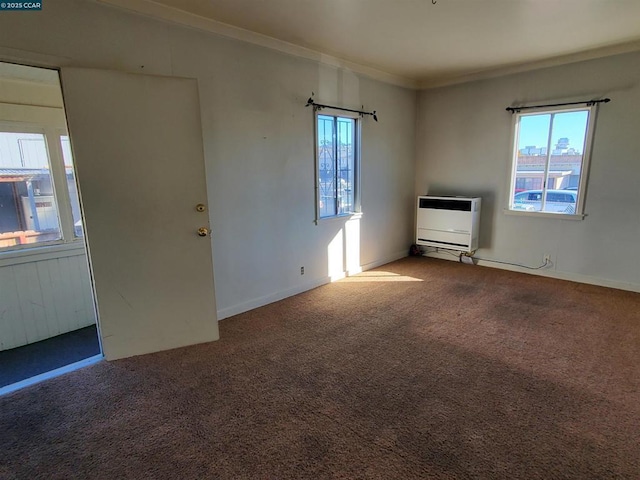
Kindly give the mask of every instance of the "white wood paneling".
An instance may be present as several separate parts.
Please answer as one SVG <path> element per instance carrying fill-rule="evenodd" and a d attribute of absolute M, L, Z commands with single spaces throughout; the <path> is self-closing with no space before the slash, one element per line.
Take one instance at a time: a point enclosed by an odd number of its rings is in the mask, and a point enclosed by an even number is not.
<path fill-rule="evenodd" d="M 82 251 L 75 255 L 4 266 L 0 266 L 0 350 L 6 350 L 45 339 L 91 325 L 96 323 L 86 256 Z"/>

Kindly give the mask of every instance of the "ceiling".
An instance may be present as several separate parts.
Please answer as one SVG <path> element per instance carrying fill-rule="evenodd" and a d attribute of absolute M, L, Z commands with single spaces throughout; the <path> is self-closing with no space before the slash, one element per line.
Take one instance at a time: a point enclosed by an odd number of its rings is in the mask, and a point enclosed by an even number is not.
<path fill-rule="evenodd" d="M 640 0 L 434 0 L 389 0 L 100 0 L 110 4 L 281 50 L 346 66 L 395 83 L 416 87 L 429 87 L 457 82 L 640 49 Z"/>

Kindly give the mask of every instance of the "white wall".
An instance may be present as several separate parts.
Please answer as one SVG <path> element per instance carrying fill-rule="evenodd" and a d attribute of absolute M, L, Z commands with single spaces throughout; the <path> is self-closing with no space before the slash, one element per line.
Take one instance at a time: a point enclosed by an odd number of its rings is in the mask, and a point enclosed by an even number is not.
<path fill-rule="evenodd" d="M 553 266 L 536 273 L 633 290 L 640 290 L 640 257 L 635 253 L 640 231 L 640 52 L 622 55 L 460 85 L 424 91 L 419 94 L 415 193 L 478 195 L 483 197 L 479 257 L 531 265 L 541 265 L 544 253 L 552 254 Z M 578 221 L 505 215 L 502 210 L 507 207 L 511 157 L 511 116 L 504 108 L 525 103 L 549 103 L 605 97 L 611 97 L 611 102 L 600 107 L 597 120 L 586 200 L 586 220 Z"/>
<path fill-rule="evenodd" d="M 9 15 L 0 16 L 0 59 L 55 66 L 79 66 L 198 78 L 199 83 L 208 189 L 213 236 L 214 269 L 219 317 L 223 318 L 326 282 L 334 274 L 329 265 L 355 263 L 345 252 L 359 251 L 358 264 L 365 267 L 387 262 L 405 254 L 413 236 L 413 187 L 415 132 L 415 92 L 375 81 L 340 69 L 195 30 L 156 21 L 88 1 L 68 0 L 48 3 L 42 12 L 21 15 L 19 23 Z M 359 230 L 350 225 L 349 234 L 344 236 L 346 219 L 330 220 L 314 225 L 313 111 L 303 106 L 313 90 L 317 101 L 378 110 L 379 124 L 367 119 L 363 125 L 362 208 L 359 239 L 352 235 Z M 335 248 L 340 233 L 358 248 L 343 241 L 339 249 Z M 305 266 L 305 276 L 300 275 L 300 266 Z"/>

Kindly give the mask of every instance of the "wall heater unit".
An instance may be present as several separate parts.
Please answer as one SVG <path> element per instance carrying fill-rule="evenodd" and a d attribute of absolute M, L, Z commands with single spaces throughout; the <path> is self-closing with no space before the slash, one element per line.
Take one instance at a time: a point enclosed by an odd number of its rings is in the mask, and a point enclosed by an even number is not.
<path fill-rule="evenodd" d="M 417 224 L 416 241 L 418 245 L 442 248 L 466 252 L 472 252 L 478 249 L 478 238 L 481 198 L 477 198 L 450 196 L 419 196 L 417 203 Z"/>

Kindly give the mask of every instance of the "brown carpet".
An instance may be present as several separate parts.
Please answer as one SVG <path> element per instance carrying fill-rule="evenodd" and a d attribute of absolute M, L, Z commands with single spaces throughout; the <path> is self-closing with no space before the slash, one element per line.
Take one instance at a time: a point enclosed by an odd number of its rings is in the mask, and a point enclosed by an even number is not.
<path fill-rule="evenodd" d="M 125 479 L 294 478 L 579 479 L 640 478 L 640 294 L 425 258 L 408 258 L 362 274 L 223 321 L 219 342 L 97 365 L 0 398 L 0 479 Z"/>

